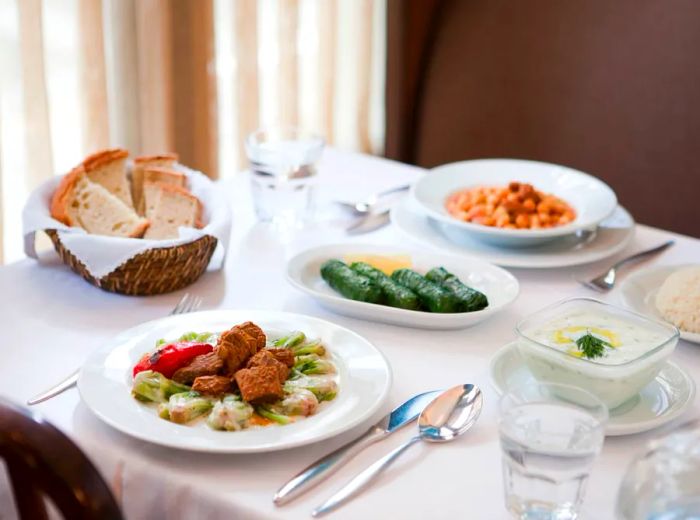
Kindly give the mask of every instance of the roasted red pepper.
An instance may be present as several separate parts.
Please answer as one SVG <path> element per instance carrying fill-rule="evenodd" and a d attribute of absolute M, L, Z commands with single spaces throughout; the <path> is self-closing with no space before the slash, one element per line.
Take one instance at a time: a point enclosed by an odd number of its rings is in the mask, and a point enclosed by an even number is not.
<path fill-rule="evenodd" d="M 199 342 L 178 342 L 168 344 L 160 348 L 155 353 L 148 353 L 143 356 L 135 366 L 133 370 L 133 376 L 145 370 L 151 370 L 160 373 L 167 378 L 171 378 L 175 371 L 187 365 L 196 357 L 213 351 L 213 347 L 211 344 Z"/>

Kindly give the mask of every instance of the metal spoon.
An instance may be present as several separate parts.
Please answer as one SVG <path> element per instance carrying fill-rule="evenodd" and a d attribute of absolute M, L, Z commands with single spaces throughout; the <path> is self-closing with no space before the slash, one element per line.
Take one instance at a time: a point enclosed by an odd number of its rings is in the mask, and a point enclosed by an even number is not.
<path fill-rule="evenodd" d="M 335 201 L 335 203 L 356 213 L 362 214 L 366 214 L 370 212 L 372 208 L 378 201 L 382 197 L 395 193 L 401 192 L 409 189 L 411 185 L 402 185 L 400 186 L 394 187 L 381 192 L 377 193 L 362 201 L 353 202 Z"/>
<path fill-rule="evenodd" d="M 483 402 L 481 390 L 476 386 L 471 384 L 465 384 L 456 386 L 444 392 L 434 399 L 422 412 L 418 420 L 419 434 L 375 462 L 359 474 L 321 505 L 312 511 L 312 516 L 318 517 L 335 509 L 356 495 L 370 484 L 382 471 L 388 467 L 408 448 L 420 440 L 431 442 L 446 442 L 454 439 L 468 430 L 477 420 L 481 412 Z"/>

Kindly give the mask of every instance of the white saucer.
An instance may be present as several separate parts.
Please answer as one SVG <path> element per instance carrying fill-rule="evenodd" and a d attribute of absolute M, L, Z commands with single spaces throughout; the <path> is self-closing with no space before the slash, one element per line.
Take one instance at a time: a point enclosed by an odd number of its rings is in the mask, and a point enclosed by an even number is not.
<path fill-rule="evenodd" d="M 659 288 L 670 274 L 679 269 L 698 264 L 688 264 L 686 265 L 678 265 L 654 267 L 637 271 L 625 278 L 620 286 L 619 296 L 623 304 L 636 312 L 664 321 L 663 317 L 656 307 L 655 302 Z M 685 331 L 679 329 L 681 338 L 687 341 L 700 344 L 700 333 L 696 333 Z"/>
<path fill-rule="evenodd" d="M 641 390 L 636 399 L 614 410 L 610 417 L 606 430 L 606 435 L 611 436 L 627 435 L 647 431 L 667 423 L 681 415 L 693 402 L 695 395 L 695 383 L 689 375 L 674 363 L 668 361 L 653 381 Z M 499 394 L 504 393 L 505 389 L 528 384 L 537 384 L 535 379 L 525 365 L 514 343 L 510 343 L 498 350 L 491 360 L 489 370 L 492 383 Z"/>
<path fill-rule="evenodd" d="M 412 199 L 406 198 L 397 203 L 393 208 L 391 214 L 392 223 L 405 235 L 421 244 L 436 248 L 446 253 L 478 257 L 486 261 L 502 266 L 524 268 L 548 268 L 580 265 L 594 262 L 617 254 L 627 246 L 633 236 L 635 223 L 633 219 L 625 209 L 619 205 L 612 215 L 601 223 L 596 234 L 590 240 L 579 240 L 573 236 L 561 238 L 536 247 L 520 248 L 503 248 L 469 237 L 451 225 L 436 221 L 425 215 Z"/>

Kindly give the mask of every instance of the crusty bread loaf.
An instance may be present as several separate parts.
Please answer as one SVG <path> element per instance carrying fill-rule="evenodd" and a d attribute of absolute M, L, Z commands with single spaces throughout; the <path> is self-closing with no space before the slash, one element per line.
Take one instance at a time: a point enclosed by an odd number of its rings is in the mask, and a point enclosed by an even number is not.
<path fill-rule="evenodd" d="M 155 167 L 171 168 L 178 162 L 178 155 L 174 153 L 164 153 L 164 154 L 136 157 L 132 168 L 131 189 L 132 198 L 135 208 L 140 215 L 144 215 L 143 190 L 144 173 L 145 169 Z"/>
<path fill-rule="evenodd" d="M 52 199 L 51 208 L 52 217 L 70 226 L 80 226 L 89 233 L 102 235 L 139 238 L 143 235 L 149 224 L 148 220 L 140 217 L 128 206 L 124 202 L 101 185 L 91 181 L 82 164 L 73 170 L 63 178 Z"/>
<path fill-rule="evenodd" d="M 127 150 L 113 149 L 99 152 L 88 157 L 62 179 L 51 200 L 51 213 L 53 217 L 67 225 L 81 227 L 90 233 L 110 236 L 158 239 L 176 238 L 179 234 L 179 227 L 201 227 L 202 203 L 187 190 L 188 179 L 185 174 L 172 168 L 177 164 L 177 154 L 170 154 L 136 157 L 130 177 L 126 173 L 125 162 L 128 155 Z"/>
<path fill-rule="evenodd" d="M 128 156 L 128 151 L 123 149 L 110 149 L 98 152 L 87 157 L 82 164 L 87 175 L 90 180 L 102 186 L 121 200 L 129 207 L 133 207 L 131 192 L 126 174 L 126 160 Z"/>
<path fill-rule="evenodd" d="M 179 226 L 192 227 L 199 227 L 201 216 L 201 204 L 198 198 L 193 195 L 186 189 L 180 186 L 158 182 L 143 182 L 143 192 L 146 218 L 151 222 L 144 238 L 149 239 L 160 239 L 177 238 Z"/>
<path fill-rule="evenodd" d="M 185 174 L 169 168 L 148 166 L 149 167 L 144 168 L 142 174 L 142 183 L 161 183 L 175 185 L 185 188 L 187 187 L 187 178 Z M 136 208 L 138 213 L 141 215 L 145 215 L 145 198 L 141 196 L 139 204 Z"/>

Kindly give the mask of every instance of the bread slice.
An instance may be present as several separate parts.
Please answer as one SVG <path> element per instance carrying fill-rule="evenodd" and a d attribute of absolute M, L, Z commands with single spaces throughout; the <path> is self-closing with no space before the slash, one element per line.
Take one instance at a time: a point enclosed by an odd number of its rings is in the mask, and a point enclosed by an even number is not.
<path fill-rule="evenodd" d="M 186 188 L 187 186 L 187 178 L 185 174 L 169 168 L 148 166 L 143 169 L 142 174 L 143 178 L 142 183 L 161 183 L 179 186 Z M 139 206 L 136 207 L 137 211 L 140 215 L 145 215 L 145 200 L 143 196 L 141 196 Z"/>
<path fill-rule="evenodd" d="M 159 182 L 143 182 L 143 194 L 145 202 L 145 213 L 150 225 L 143 238 L 150 239 L 166 239 L 178 237 L 178 230 L 179 226 L 192 227 L 200 227 L 202 206 L 198 198 L 181 186 Z"/>
<path fill-rule="evenodd" d="M 81 176 L 85 175 L 83 166 L 79 165 L 61 178 L 60 182 L 53 194 L 50 206 L 50 213 L 53 218 L 68 226 L 80 226 L 77 220 L 77 211 L 75 207 L 71 205 L 75 185 Z"/>
<path fill-rule="evenodd" d="M 121 200 L 129 207 L 133 207 L 131 192 L 126 174 L 126 160 L 128 156 L 128 151 L 123 149 L 111 149 L 101 151 L 87 157 L 82 164 L 87 175 L 90 180 L 102 186 Z"/>
<path fill-rule="evenodd" d="M 136 157 L 133 164 L 131 181 L 131 193 L 134 206 L 140 215 L 144 215 L 143 196 L 143 191 L 144 171 L 148 168 L 155 167 L 172 168 L 178 162 L 178 155 L 174 153 L 164 153 L 164 154 Z"/>
<path fill-rule="evenodd" d="M 78 226 L 93 234 L 124 237 L 142 237 L 149 225 L 148 220 L 140 217 L 128 206 L 124 202 L 98 183 L 92 182 L 82 166 L 69 172 L 62 180 L 52 199 L 51 210 L 52 217 L 69 226 Z"/>

